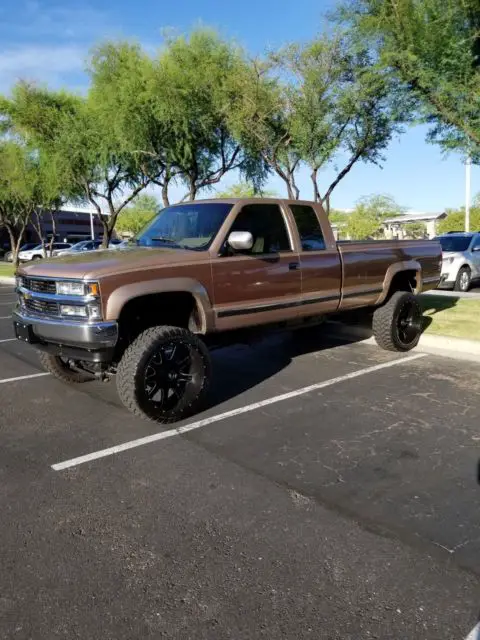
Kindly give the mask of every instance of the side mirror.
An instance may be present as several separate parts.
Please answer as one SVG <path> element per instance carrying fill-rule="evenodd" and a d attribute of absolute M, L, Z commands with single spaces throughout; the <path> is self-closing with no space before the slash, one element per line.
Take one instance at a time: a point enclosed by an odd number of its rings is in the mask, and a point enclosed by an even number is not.
<path fill-rule="evenodd" d="M 252 249 L 254 242 L 253 236 L 250 232 L 246 231 L 234 231 L 229 234 L 227 242 L 229 246 L 233 249 L 237 251 L 246 251 Z"/>

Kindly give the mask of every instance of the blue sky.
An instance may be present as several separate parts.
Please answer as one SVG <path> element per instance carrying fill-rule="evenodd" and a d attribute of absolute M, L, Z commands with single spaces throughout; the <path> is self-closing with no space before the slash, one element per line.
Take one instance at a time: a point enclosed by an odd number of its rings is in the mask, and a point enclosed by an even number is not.
<path fill-rule="evenodd" d="M 83 91 L 87 84 L 84 68 L 89 49 L 97 41 L 107 38 L 134 38 L 151 51 L 160 46 L 162 31 L 166 28 L 186 31 L 199 24 L 214 26 L 225 36 L 232 37 L 252 52 L 259 54 L 293 40 L 305 40 L 315 36 L 322 26 L 322 14 L 333 6 L 333 0 L 298 0 L 294 2 L 267 0 L 180 0 L 173 2 L 158 0 L 95 0 L 82 2 L 73 0 L 0 0 L 0 92 L 7 92 L 14 81 L 20 78 L 34 80 L 56 87 L 63 86 L 76 91 Z M 332 199 L 333 207 L 351 208 L 359 197 L 373 193 L 389 193 L 401 204 L 413 210 L 436 211 L 464 204 L 464 166 L 461 156 L 443 158 L 437 147 L 425 143 L 425 128 L 415 127 L 391 143 L 382 169 L 371 165 L 358 164 L 338 186 Z M 302 197 L 309 199 L 311 194 L 307 171 L 302 171 L 298 180 Z M 474 167 L 472 173 L 472 193 L 480 191 L 480 168 Z M 269 186 L 283 196 L 284 191 L 282 183 L 273 178 Z M 321 185 L 328 185 L 334 174 L 333 168 L 324 172 Z M 225 180 L 225 185 L 236 179 L 232 176 Z"/>

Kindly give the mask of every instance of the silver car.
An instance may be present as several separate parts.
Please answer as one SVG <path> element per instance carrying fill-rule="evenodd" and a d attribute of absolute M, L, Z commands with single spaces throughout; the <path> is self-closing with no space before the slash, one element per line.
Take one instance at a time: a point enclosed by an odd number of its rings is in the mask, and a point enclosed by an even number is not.
<path fill-rule="evenodd" d="M 442 264 L 441 277 L 438 288 L 445 289 L 453 289 L 456 291 L 467 292 L 470 288 L 473 281 L 480 279 L 480 232 L 471 233 L 453 232 L 435 238 L 440 242 L 442 249 Z"/>

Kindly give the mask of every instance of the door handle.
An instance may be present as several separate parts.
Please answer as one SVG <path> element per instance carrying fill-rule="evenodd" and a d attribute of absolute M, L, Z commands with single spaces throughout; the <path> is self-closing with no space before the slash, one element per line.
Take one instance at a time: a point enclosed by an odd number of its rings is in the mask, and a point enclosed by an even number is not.
<path fill-rule="evenodd" d="M 289 263 L 289 270 L 298 270 L 300 266 L 298 262 L 293 262 Z"/>

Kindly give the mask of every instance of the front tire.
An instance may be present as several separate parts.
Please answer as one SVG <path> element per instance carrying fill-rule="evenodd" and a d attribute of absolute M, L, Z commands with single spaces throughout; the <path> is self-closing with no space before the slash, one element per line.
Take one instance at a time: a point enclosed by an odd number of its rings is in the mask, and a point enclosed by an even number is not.
<path fill-rule="evenodd" d="M 95 376 L 87 371 L 83 371 L 79 368 L 73 367 L 69 360 L 40 351 L 38 351 L 39 360 L 45 370 L 56 378 L 65 383 L 72 384 L 82 383 L 94 380 Z"/>
<path fill-rule="evenodd" d="M 405 292 L 395 292 L 383 306 L 375 310 L 372 324 L 374 336 L 378 345 L 385 350 L 400 352 L 406 352 L 417 346 L 422 332 L 422 312 L 419 303 L 413 294 Z"/>
<path fill-rule="evenodd" d="M 117 368 L 116 383 L 119 396 L 126 408 L 137 416 L 165 424 L 183 419 L 199 411 L 205 400 L 211 377 L 210 355 L 204 343 L 191 332 L 183 328 L 168 326 L 156 326 L 143 331 L 126 350 Z"/>
<path fill-rule="evenodd" d="M 468 292 L 471 286 L 471 271 L 469 267 L 462 267 L 459 271 L 456 279 L 454 287 L 454 291 Z"/>

